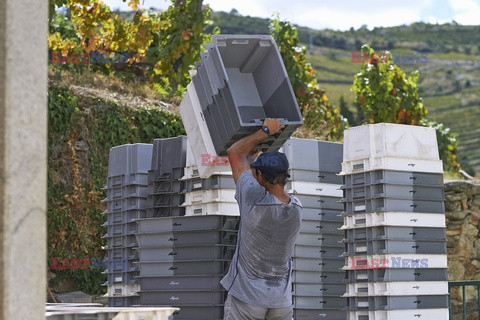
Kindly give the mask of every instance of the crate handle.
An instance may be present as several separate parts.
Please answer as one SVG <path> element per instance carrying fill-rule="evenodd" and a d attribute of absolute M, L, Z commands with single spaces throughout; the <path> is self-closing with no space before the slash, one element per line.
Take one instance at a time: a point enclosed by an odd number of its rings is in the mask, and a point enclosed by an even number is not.
<path fill-rule="evenodd" d="M 177 267 L 170 267 L 169 270 L 176 270 L 179 268 Z"/>
<path fill-rule="evenodd" d="M 168 241 L 176 241 L 179 239 L 175 238 L 169 238 Z"/>
<path fill-rule="evenodd" d="M 319 175 L 318 177 L 322 179 L 323 179 L 327 176 L 323 175 Z"/>
<path fill-rule="evenodd" d="M 181 226 L 182 224 L 183 223 L 179 223 L 175 222 L 174 224 L 173 222 L 173 226 Z"/>
<path fill-rule="evenodd" d="M 409 206 L 415 208 L 419 205 L 413 204 L 411 205 Z"/>
<path fill-rule="evenodd" d="M 177 254 L 177 252 L 171 252 L 167 255 L 172 256 L 178 255 Z"/>

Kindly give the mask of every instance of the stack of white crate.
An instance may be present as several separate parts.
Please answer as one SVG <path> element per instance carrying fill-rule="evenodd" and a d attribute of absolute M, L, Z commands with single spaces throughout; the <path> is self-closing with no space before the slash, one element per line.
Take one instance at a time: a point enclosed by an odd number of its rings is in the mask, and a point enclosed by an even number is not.
<path fill-rule="evenodd" d="M 343 206 L 340 202 L 342 194 L 341 189 L 342 178 L 337 175 L 341 170 L 342 152 L 342 144 L 313 140 L 291 138 L 285 144 L 282 151 L 286 154 L 289 161 L 291 178 L 286 187 L 286 192 L 294 195 L 301 203 L 303 207 L 303 214 L 299 233 L 295 246 L 293 257 L 293 292 L 294 318 L 303 320 L 330 319 L 345 319 L 346 315 L 344 308 L 347 300 L 343 296 L 345 289 L 343 285 L 344 273 L 341 269 L 344 264 L 344 260 L 341 256 L 343 252 L 343 233 L 340 229 L 343 221 L 341 214 Z"/>
<path fill-rule="evenodd" d="M 204 155 L 205 159 L 205 164 L 200 166 L 208 168 L 203 168 L 202 172 L 208 171 L 211 175 L 205 179 L 201 177 L 195 161 L 190 143 L 187 144 L 187 157 L 185 170 L 185 174 L 182 178 L 183 184 L 183 191 L 185 194 L 185 200 L 182 205 L 185 209 L 185 216 L 202 215 L 210 215 L 214 214 L 221 215 L 239 216 L 239 210 L 238 205 L 235 199 L 235 185 L 228 161 L 222 160 L 222 166 L 213 166 L 213 161 L 217 161 L 210 154 Z"/>
<path fill-rule="evenodd" d="M 351 128 L 345 132 L 342 172 L 344 179 L 343 191 L 345 244 L 346 296 L 348 300 L 348 320 L 369 320 L 448 319 L 448 293 L 442 162 L 439 158 L 435 130 L 423 127 L 381 123 Z"/>

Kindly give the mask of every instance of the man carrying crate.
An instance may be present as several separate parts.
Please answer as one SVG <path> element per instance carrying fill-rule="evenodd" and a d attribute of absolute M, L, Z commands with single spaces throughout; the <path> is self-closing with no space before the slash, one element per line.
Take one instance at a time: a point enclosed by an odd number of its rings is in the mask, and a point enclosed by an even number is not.
<path fill-rule="evenodd" d="M 224 308 L 224 320 L 291 320 L 293 315 L 292 300 L 292 256 L 296 239 L 299 232 L 301 219 L 301 206 L 298 200 L 284 193 L 284 188 L 288 174 L 288 161 L 285 154 L 275 151 L 260 154 L 250 166 L 250 155 L 255 146 L 268 137 L 280 131 L 283 127 L 278 119 L 267 118 L 261 129 L 239 140 L 228 149 L 228 155 L 236 187 L 236 199 L 239 205 L 241 219 L 236 250 L 227 274 L 220 282 L 229 293 Z"/>

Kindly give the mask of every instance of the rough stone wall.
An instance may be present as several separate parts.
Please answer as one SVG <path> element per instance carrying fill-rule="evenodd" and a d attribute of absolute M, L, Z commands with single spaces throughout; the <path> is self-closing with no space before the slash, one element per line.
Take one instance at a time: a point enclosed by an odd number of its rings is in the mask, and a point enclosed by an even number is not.
<path fill-rule="evenodd" d="M 445 183 L 447 239 L 448 265 L 448 271 L 449 281 L 474 280 L 480 280 L 480 182 L 473 183 L 462 181 Z M 466 287 L 467 307 L 467 311 L 468 319 L 478 319 L 477 306 L 477 291 L 476 287 Z M 462 319 L 462 291 L 460 287 L 451 289 L 453 319 Z"/>

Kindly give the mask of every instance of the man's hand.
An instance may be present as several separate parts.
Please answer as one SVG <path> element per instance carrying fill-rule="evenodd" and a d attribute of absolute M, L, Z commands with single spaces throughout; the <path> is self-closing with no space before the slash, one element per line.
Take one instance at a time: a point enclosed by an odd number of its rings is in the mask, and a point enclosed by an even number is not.
<path fill-rule="evenodd" d="M 273 135 L 277 133 L 282 129 L 286 127 L 280 123 L 280 119 L 268 118 L 267 117 L 264 121 L 263 126 L 269 127 L 268 128 L 270 132 L 270 135 Z"/>

